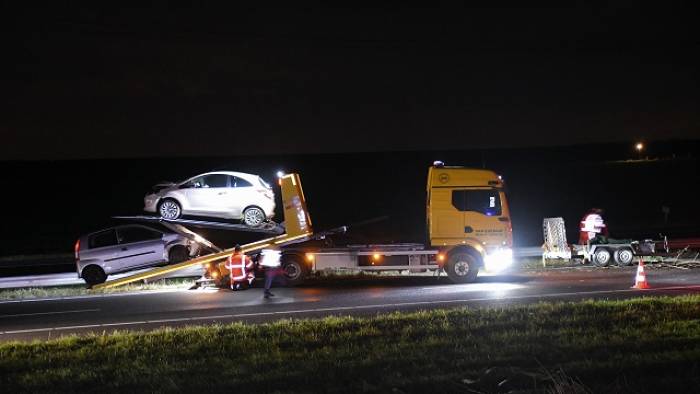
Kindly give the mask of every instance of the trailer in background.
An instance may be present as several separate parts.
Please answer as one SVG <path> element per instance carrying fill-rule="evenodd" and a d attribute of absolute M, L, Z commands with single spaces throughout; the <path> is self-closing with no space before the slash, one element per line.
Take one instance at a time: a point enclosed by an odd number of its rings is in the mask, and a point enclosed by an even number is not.
<path fill-rule="evenodd" d="M 569 244 L 566 239 L 566 231 L 563 218 L 545 218 L 543 222 L 543 234 L 544 240 L 542 258 L 544 266 L 549 259 L 561 259 L 566 260 L 579 259 L 584 263 L 591 263 L 600 267 L 605 267 L 614 263 L 620 266 L 628 266 L 634 264 L 634 257 L 676 257 L 688 250 L 700 250 L 700 239 L 694 238 L 670 240 L 665 236 L 658 240 L 649 239 L 620 241 L 607 238 L 596 238 L 585 245 Z"/>

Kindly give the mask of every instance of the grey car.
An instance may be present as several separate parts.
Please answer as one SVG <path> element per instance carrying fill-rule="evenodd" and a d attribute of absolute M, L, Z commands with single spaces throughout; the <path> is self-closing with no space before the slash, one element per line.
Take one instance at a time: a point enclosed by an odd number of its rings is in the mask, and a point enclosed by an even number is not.
<path fill-rule="evenodd" d="M 166 233 L 147 226 L 134 224 L 109 228 L 80 237 L 75 245 L 75 254 L 78 277 L 83 278 L 88 285 L 93 285 L 105 282 L 108 275 L 156 265 L 182 262 L 199 253 L 199 245 L 180 234 Z"/>

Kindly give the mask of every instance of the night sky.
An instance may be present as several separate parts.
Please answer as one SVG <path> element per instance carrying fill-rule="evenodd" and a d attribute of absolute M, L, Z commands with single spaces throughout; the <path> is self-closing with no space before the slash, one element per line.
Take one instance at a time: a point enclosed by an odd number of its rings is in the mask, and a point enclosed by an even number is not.
<path fill-rule="evenodd" d="M 62 4 L 51 8 L 3 8 L 3 48 L 0 126 L 0 160 L 102 158 L 414 150 L 547 146 L 646 139 L 699 138 L 700 128 L 698 72 L 699 31 L 696 13 L 679 1 L 662 8 L 640 8 L 635 1 L 546 8 L 321 8 L 317 6 L 284 9 L 195 7 L 175 9 L 164 3 L 142 8 L 116 7 L 69 8 Z"/>

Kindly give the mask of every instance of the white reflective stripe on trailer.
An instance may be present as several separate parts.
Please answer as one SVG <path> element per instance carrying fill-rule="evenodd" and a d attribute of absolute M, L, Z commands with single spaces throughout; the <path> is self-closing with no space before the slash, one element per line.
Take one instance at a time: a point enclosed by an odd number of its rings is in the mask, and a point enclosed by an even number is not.
<path fill-rule="evenodd" d="M 383 256 L 402 255 L 437 255 L 439 252 L 436 250 L 429 250 L 407 251 L 389 251 L 377 250 L 375 251 L 351 252 L 354 254 L 362 256 L 379 254 Z"/>
<path fill-rule="evenodd" d="M 437 269 L 442 268 L 438 265 L 432 264 L 430 265 L 411 265 L 389 266 L 383 266 L 379 265 L 371 266 L 362 266 L 352 267 L 349 269 L 360 270 L 376 271 L 385 270 L 404 270 L 427 269 Z"/>
<path fill-rule="evenodd" d="M 383 250 L 367 251 L 356 251 L 349 250 L 345 251 L 337 251 L 329 252 L 325 251 L 311 252 L 306 253 L 316 256 L 371 256 L 377 254 L 384 256 L 390 256 L 395 255 L 399 256 L 406 255 L 435 255 L 439 254 L 439 251 L 435 250 L 402 251 L 387 251 Z"/>

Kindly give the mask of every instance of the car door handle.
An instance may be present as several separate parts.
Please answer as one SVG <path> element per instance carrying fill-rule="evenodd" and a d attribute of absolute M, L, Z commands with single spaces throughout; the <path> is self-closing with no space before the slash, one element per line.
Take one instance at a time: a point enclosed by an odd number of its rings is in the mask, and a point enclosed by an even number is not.
<path fill-rule="evenodd" d="M 227 194 L 227 192 L 219 192 L 218 195 L 223 195 Z"/>
<path fill-rule="evenodd" d="M 122 246 L 121 251 L 128 251 L 128 248 L 127 247 L 123 247 Z"/>

